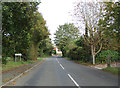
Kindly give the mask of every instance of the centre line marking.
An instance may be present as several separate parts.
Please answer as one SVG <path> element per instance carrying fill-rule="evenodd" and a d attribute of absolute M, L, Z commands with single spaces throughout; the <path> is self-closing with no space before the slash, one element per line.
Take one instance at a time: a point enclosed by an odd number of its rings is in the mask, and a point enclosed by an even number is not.
<path fill-rule="evenodd" d="M 68 75 L 70 78 L 78 88 L 80 88 L 80 87 L 77 83 L 71 76 L 69 73 Z"/>
<path fill-rule="evenodd" d="M 64 70 L 64 68 L 60 63 L 60 65 Z"/>
<path fill-rule="evenodd" d="M 58 59 L 56 59 L 58 63 L 59 63 Z"/>

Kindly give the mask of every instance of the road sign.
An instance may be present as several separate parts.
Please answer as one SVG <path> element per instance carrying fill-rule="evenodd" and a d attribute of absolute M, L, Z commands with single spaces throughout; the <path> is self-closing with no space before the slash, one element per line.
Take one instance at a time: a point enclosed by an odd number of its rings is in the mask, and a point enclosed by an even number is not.
<path fill-rule="evenodd" d="M 22 54 L 20 52 L 19 54 L 15 54 L 15 63 L 16 61 L 16 56 L 20 56 L 20 60 L 21 62 L 21 58 Z"/>

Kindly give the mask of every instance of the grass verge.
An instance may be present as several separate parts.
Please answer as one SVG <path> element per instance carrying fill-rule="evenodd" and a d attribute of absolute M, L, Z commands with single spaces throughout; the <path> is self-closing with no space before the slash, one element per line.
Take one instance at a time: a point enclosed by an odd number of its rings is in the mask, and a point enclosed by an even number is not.
<path fill-rule="evenodd" d="M 42 60 L 43 58 L 47 58 L 51 56 L 45 55 L 41 57 L 36 58 L 38 59 L 36 60 Z"/>
<path fill-rule="evenodd" d="M 48 57 L 49 56 L 45 56 L 41 57 L 38 57 L 36 61 L 29 60 L 27 61 L 16 62 L 12 61 L 8 61 L 6 65 L 2 64 L 2 72 L 3 72 L 14 69 L 14 68 L 22 66 L 31 64 L 41 60 L 44 58 Z"/>
<path fill-rule="evenodd" d="M 11 69 L 25 65 L 27 65 L 35 62 L 33 61 L 28 60 L 30 61 L 25 61 L 17 62 L 11 61 L 7 62 L 7 64 L 6 65 L 2 64 L 2 70 L 3 72 Z"/>
<path fill-rule="evenodd" d="M 109 67 L 101 69 L 104 71 L 111 72 L 111 73 L 116 75 L 120 75 L 120 69 L 112 67 Z"/>

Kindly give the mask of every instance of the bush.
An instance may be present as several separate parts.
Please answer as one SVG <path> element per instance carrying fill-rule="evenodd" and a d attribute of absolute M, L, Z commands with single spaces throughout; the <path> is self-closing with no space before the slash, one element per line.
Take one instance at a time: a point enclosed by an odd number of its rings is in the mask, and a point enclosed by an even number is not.
<path fill-rule="evenodd" d="M 102 52 L 97 55 L 96 56 L 96 62 L 99 63 L 107 63 L 107 59 L 109 55 L 111 61 L 113 62 L 114 61 L 119 61 L 120 57 L 118 53 L 118 52 L 111 50 L 103 50 L 105 51 L 100 51 Z"/>
<path fill-rule="evenodd" d="M 2 60 L 2 64 L 5 64 L 6 66 L 7 62 L 7 57 L 3 57 Z"/>
<path fill-rule="evenodd" d="M 120 75 L 119 69 L 118 68 L 108 67 L 107 68 L 103 68 L 102 70 L 110 72 L 117 75 Z"/>
<path fill-rule="evenodd" d="M 52 50 L 52 53 L 56 55 L 56 50 Z"/>
<path fill-rule="evenodd" d="M 76 47 L 74 48 L 69 50 L 68 55 L 68 57 L 72 59 L 73 60 L 79 60 L 83 62 L 89 62 L 90 60 L 90 55 L 89 50 L 87 50 L 83 47 Z"/>

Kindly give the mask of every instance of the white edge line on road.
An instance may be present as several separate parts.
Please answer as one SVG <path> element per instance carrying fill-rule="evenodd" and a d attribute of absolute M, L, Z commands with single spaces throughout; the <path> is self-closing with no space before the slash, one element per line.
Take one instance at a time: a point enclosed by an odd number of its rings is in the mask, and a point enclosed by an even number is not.
<path fill-rule="evenodd" d="M 29 72 L 31 70 L 38 65 L 39 65 L 39 63 L 29 69 L 20 74 L 14 78 L 4 84 L 0 86 L 0 88 L 2 88 L 2 86 L 4 86 L 10 83 L 11 82 L 12 82 L 21 76 L 25 73 Z"/>
<path fill-rule="evenodd" d="M 68 75 L 70 78 L 78 88 L 80 88 L 80 87 L 77 83 L 71 76 L 69 73 Z"/>
<path fill-rule="evenodd" d="M 60 63 L 60 65 L 64 70 L 64 68 Z"/>
<path fill-rule="evenodd" d="M 0 88 L 2 88 L 2 86 L 4 86 L 15 80 L 24 74 L 22 72 L 21 74 L 17 76 L 11 80 L 0 86 Z"/>

